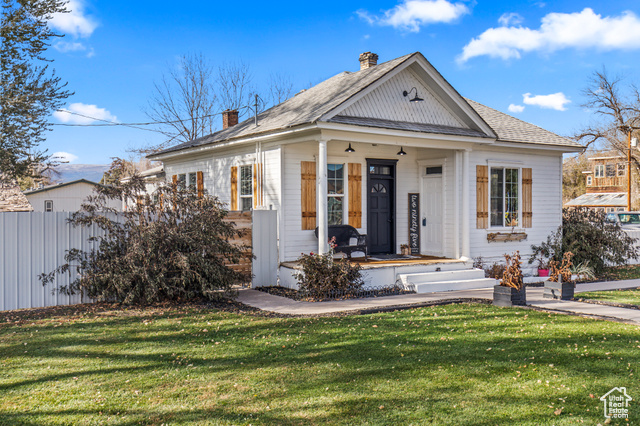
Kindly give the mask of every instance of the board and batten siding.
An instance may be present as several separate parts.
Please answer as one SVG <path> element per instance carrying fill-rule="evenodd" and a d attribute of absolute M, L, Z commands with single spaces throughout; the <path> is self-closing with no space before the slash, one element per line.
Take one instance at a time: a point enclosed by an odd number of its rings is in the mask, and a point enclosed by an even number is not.
<path fill-rule="evenodd" d="M 425 123 L 455 127 L 469 128 L 468 126 L 455 116 L 438 98 L 431 90 L 424 85 L 411 69 L 405 69 L 395 76 L 372 91 L 340 113 L 339 115 L 381 119 L 404 122 Z M 424 100 L 420 102 L 408 102 L 417 93 L 413 91 L 406 98 L 402 93 L 414 87 L 418 88 L 418 96 Z"/>
<path fill-rule="evenodd" d="M 469 204 L 473 210 L 470 215 L 470 253 L 473 258 L 481 256 L 485 264 L 491 264 L 497 262 L 504 263 L 504 254 L 519 250 L 523 261 L 523 270 L 530 272 L 536 266 L 527 263 L 531 253 L 531 245 L 540 243 L 560 226 L 562 221 L 562 154 L 539 150 L 538 152 L 512 149 L 500 152 L 475 150 L 470 153 L 470 168 L 469 179 L 471 199 Z M 521 224 L 513 230 L 517 232 L 523 232 L 527 233 L 527 239 L 519 242 L 487 242 L 487 234 L 494 232 L 510 232 L 512 228 L 494 228 L 490 226 L 485 229 L 476 229 L 476 165 L 527 168 L 532 168 L 532 227 L 524 228 Z M 522 210 L 523 202 L 521 193 L 520 207 Z"/>

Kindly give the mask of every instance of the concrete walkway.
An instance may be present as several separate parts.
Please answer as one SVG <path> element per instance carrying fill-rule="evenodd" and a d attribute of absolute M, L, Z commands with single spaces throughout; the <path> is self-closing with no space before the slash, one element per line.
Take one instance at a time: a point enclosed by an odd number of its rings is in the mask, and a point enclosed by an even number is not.
<path fill-rule="evenodd" d="M 237 300 L 242 303 L 263 310 L 282 314 L 299 315 L 316 315 L 355 311 L 382 310 L 397 307 L 417 306 L 455 300 L 485 299 L 492 300 L 493 296 L 493 288 L 486 289 L 464 290 L 446 292 L 403 295 L 321 302 L 301 302 L 251 289 L 240 289 Z M 626 322 L 640 324 L 640 310 L 621 308 L 581 302 L 546 299 L 542 297 L 543 291 L 542 287 L 528 287 L 527 292 L 527 304 L 539 308 L 577 314 L 608 318 L 612 318 Z M 588 291 L 620 289 L 640 287 L 640 280 L 627 280 L 620 281 L 578 284 L 575 293 Z"/>

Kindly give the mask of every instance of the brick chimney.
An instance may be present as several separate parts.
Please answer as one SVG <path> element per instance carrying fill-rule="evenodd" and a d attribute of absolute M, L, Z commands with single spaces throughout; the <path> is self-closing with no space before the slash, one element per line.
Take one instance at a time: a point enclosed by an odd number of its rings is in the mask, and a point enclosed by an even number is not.
<path fill-rule="evenodd" d="M 374 53 L 369 52 L 365 52 L 360 54 L 359 58 L 360 64 L 360 70 L 362 70 L 370 68 L 377 65 L 378 57 L 378 55 Z"/>
<path fill-rule="evenodd" d="M 228 109 L 222 112 L 223 124 L 223 129 L 226 129 L 230 127 L 234 126 L 238 124 L 238 110 L 230 110 Z"/>

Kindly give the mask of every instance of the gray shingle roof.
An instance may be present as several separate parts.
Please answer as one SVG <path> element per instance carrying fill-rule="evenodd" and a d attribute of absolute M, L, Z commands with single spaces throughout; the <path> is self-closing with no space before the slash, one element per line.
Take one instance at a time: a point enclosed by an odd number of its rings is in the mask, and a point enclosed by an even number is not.
<path fill-rule="evenodd" d="M 177 145 L 150 156 L 179 151 L 183 149 L 246 137 L 318 122 L 324 115 L 333 110 L 414 56 L 422 54 L 417 52 L 356 72 L 343 72 L 309 89 L 299 93 L 288 100 L 265 111 L 258 115 L 258 124 L 256 128 L 253 117 L 234 126 L 197 139 Z M 577 143 L 473 101 L 467 100 L 470 105 L 496 133 L 501 141 L 580 147 Z M 335 117 L 329 121 L 355 125 L 396 129 L 441 134 L 454 134 L 464 136 L 487 137 L 481 132 L 466 129 L 432 125 L 425 123 L 404 123 L 372 119 L 362 119 L 341 116 Z"/>
<path fill-rule="evenodd" d="M 572 147 L 582 147 L 578 143 L 536 126 L 469 99 L 465 99 L 493 130 L 498 136 L 498 140 L 502 141 L 538 144 L 567 146 Z"/>
<path fill-rule="evenodd" d="M 566 203 L 565 206 L 604 206 L 627 207 L 627 193 L 586 193 Z"/>

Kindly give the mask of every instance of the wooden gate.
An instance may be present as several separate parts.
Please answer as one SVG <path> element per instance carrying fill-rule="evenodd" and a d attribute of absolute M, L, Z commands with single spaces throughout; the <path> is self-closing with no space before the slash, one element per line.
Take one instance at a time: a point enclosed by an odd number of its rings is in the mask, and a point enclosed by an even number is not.
<path fill-rule="evenodd" d="M 251 276 L 252 272 L 252 216 L 251 212 L 232 211 L 228 213 L 225 219 L 226 222 L 234 222 L 236 229 L 244 232 L 241 237 L 230 240 L 231 243 L 249 247 L 245 254 L 237 264 L 229 264 L 228 266 L 233 269 L 240 272 L 245 273 Z"/>

